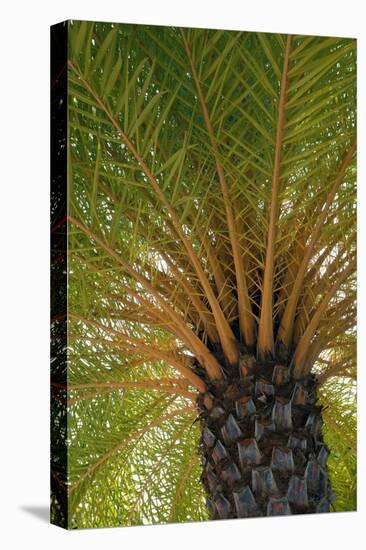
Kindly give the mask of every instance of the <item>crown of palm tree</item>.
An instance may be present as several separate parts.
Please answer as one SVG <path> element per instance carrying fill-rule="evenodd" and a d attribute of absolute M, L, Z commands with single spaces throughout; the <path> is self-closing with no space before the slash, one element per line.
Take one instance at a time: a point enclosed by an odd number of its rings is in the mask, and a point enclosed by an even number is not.
<path fill-rule="evenodd" d="M 339 510 L 354 506 L 355 422 L 354 412 L 356 263 L 355 226 L 355 124 L 355 41 L 350 39 L 81 22 L 69 24 L 68 183 L 68 460 L 67 485 L 71 526 L 95 526 L 206 519 L 207 515 L 199 479 L 201 466 L 197 452 L 196 395 L 205 391 L 208 380 L 224 379 L 246 353 L 264 360 L 276 357 L 289 364 L 295 377 L 302 380 L 311 370 L 319 375 L 328 444 L 333 451 L 330 462 Z M 54 407 L 65 407 L 65 383 L 54 381 Z M 56 462 L 52 474 L 62 478 Z"/>

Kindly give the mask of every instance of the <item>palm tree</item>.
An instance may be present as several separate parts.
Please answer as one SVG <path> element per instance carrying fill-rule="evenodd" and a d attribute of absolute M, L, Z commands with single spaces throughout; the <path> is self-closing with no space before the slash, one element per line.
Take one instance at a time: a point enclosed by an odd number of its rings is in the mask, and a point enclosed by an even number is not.
<path fill-rule="evenodd" d="M 59 53 L 68 46 L 67 58 L 55 60 L 54 107 L 64 125 L 53 146 L 62 161 L 67 158 L 67 218 L 65 222 L 66 163 L 54 181 L 55 203 L 53 219 L 53 277 L 63 291 L 54 291 L 52 328 L 54 356 L 52 379 L 53 443 L 52 456 L 53 521 L 68 527 L 84 527 L 322 512 L 355 508 L 355 236 L 356 116 L 355 81 L 356 45 L 354 39 L 159 27 L 74 21 L 53 28 Z M 68 84 L 68 103 L 62 98 Z M 66 315 L 66 273 L 68 278 Z"/>

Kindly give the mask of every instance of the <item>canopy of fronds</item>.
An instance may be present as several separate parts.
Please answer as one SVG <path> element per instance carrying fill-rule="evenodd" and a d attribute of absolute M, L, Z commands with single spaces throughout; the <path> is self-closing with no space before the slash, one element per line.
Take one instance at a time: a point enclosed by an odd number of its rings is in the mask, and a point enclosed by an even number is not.
<path fill-rule="evenodd" d="M 197 392 L 205 389 L 198 369 L 204 369 L 210 379 L 224 376 L 222 365 L 235 365 L 241 353 L 254 350 L 261 358 L 277 353 L 290 362 L 298 379 L 313 369 L 322 381 L 321 399 L 324 405 L 325 435 L 332 452 L 330 463 L 337 510 L 355 509 L 355 206 L 355 123 L 355 41 L 351 39 L 80 22 L 70 22 L 69 27 L 69 132 L 68 155 L 69 229 L 68 238 L 69 310 L 68 417 L 69 483 L 71 527 L 83 527 L 197 520 L 208 518 L 199 479 L 201 468 L 197 451 L 199 433 L 194 402 Z"/>

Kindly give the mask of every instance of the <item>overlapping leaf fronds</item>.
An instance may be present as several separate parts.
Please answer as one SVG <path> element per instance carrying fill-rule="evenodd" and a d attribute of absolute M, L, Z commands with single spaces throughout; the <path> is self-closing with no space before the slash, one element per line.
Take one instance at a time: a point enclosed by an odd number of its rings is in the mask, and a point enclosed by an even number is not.
<path fill-rule="evenodd" d="M 74 406 L 70 419 L 69 434 L 71 439 L 69 452 L 70 468 L 70 505 L 72 512 L 72 526 L 94 527 L 145 523 L 166 522 L 179 516 L 181 503 L 179 491 L 183 492 L 186 502 L 183 513 L 192 518 L 205 517 L 204 501 L 200 493 L 198 481 L 199 466 L 194 442 L 197 437 L 197 429 L 194 424 L 195 412 L 192 406 L 177 398 L 163 394 L 158 395 L 148 391 L 129 390 L 125 392 L 116 392 L 81 401 Z M 189 472 L 189 484 L 183 477 L 188 466 L 192 466 Z"/>
<path fill-rule="evenodd" d="M 299 378 L 315 367 L 326 384 L 323 397 L 329 409 L 328 440 L 339 460 L 333 469 L 340 510 L 353 507 L 349 482 L 354 468 L 354 410 L 349 409 L 350 423 L 344 422 L 343 377 L 355 377 L 355 42 L 348 39 L 183 29 L 81 22 L 70 22 L 69 95 L 69 382 L 70 502 L 73 527 L 189 520 L 206 518 L 196 453 L 195 394 L 205 389 L 199 368 L 212 379 L 224 376 L 224 365 L 235 365 L 240 354 L 249 349 L 264 358 L 280 352 Z M 348 446 L 334 435 L 338 429 L 351 441 Z"/>
<path fill-rule="evenodd" d="M 357 510 L 357 482 L 356 439 L 357 433 L 356 410 L 356 386 L 355 381 L 349 378 L 335 377 L 326 382 L 322 388 L 321 402 L 325 405 L 324 415 L 325 427 L 324 433 L 327 444 L 332 451 L 329 460 L 329 467 L 332 484 L 336 497 L 333 508 L 337 511 Z"/>

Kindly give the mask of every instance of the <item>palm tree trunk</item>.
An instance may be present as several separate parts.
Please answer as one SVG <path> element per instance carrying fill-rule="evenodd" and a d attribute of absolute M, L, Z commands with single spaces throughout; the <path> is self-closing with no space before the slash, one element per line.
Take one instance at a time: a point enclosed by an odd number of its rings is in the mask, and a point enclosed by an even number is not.
<path fill-rule="evenodd" d="M 200 447 L 203 458 L 203 468 L 202 481 L 207 493 L 207 504 L 212 519 L 220 519 L 322 512 L 328 512 L 333 496 L 330 485 L 327 467 L 328 452 L 321 433 L 322 417 L 321 406 L 317 405 L 317 383 L 313 374 L 298 382 L 291 375 L 287 367 L 268 362 L 258 362 L 247 356 L 241 363 L 242 377 L 230 377 L 223 382 L 208 384 L 209 391 L 198 399 L 202 431 Z"/>

